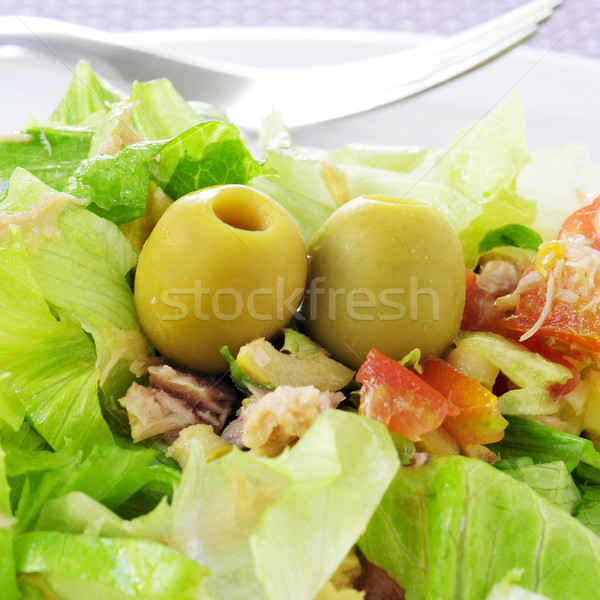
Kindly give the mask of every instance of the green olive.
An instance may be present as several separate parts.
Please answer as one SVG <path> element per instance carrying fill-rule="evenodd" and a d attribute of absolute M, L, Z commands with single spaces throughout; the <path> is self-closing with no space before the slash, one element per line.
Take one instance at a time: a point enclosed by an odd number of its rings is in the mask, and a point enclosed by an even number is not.
<path fill-rule="evenodd" d="M 226 371 L 226 363 L 219 353 L 226 344 L 235 356 L 241 346 L 258 337 L 270 338 L 288 323 L 301 302 L 306 281 L 307 265 L 306 249 L 298 224 L 281 205 L 263 193 L 243 185 L 226 185 L 203 189 L 181 198 L 170 206 L 158 222 L 141 251 L 135 279 L 135 306 L 142 329 L 152 344 L 170 361 L 185 368 L 210 373 Z"/>
<path fill-rule="evenodd" d="M 444 353 L 458 332 L 465 304 L 465 263 L 460 241 L 444 216 L 432 206 L 422 202 L 384 196 L 373 195 L 355 198 L 338 209 L 321 227 L 309 249 L 309 280 L 302 310 L 307 335 L 329 350 L 333 357 L 351 367 L 358 368 L 372 347 L 398 360 L 417 347 L 424 355 Z"/>

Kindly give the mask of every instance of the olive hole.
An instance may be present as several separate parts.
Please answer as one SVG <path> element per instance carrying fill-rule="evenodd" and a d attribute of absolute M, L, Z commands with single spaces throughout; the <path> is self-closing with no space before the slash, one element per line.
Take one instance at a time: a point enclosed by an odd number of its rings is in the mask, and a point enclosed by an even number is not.
<path fill-rule="evenodd" d="M 215 215 L 224 223 L 234 228 L 247 231 L 263 231 L 269 228 L 269 215 L 265 213 L 262 206 L 257 202 L 253 202 L 254 199 L 239 197 L 226 197 L 220 198 L 218 197 L 213 199 L 212 206 Z"/>

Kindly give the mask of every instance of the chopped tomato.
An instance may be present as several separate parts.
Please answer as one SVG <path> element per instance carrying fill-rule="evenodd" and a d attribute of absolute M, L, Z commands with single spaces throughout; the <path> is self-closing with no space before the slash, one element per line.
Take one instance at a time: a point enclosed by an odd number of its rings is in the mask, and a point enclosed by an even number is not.
<path fill-rule="evenodd" d="M 359 413 L 382 422 L 390 430 L 405 436 L 413 441 L 419 441 L 421 435 L 438 428 L 447 416 L 459 414 L 459 410 L 441 394 L 426 383 L 417 375 L 394 360 L 372 349 L 356 375 L 356 379 L 361 385 Z"/>
<path fill-rule="evenodd" d="M 525 272 L 517 289 L 519 300 L 515 313 L 503 319 L 500 326 L 522 334 L 521 341 L 531 338 L 546 340 L 553 345 L 559 342 L 567 345 L 569 354 L 573 356 L 584 353 L 599 361 L 600 355 L 600 195 L 593 201 L 574 212 L 565 220 L 556 239 L 541 246 L 536 260 Z"/>
<path fill-rule="evenodd" d="M 558 239 L 562 239 L 567 235 L 579 234 L 588 240 L 591 246 L 597 250 L 600 250 L 600 227 L 598 221 L 600 213 L 600 195 L 568 216 L 559 230 Z"/>
<path fill-rule="evenodd" d="M 457 440 L 462 444 L 486 444 L 499 441 L 503 438 L 505 429 L 508 423 L 499 412 L 497 404 L 497 397 L 485 387 L 449 363 L 435 356 L 430 356 L 424 362 L 421 378 L 445 397 L 459 409 L 459 415 L 448 415 L 444 421 L 443 427 Z"/>

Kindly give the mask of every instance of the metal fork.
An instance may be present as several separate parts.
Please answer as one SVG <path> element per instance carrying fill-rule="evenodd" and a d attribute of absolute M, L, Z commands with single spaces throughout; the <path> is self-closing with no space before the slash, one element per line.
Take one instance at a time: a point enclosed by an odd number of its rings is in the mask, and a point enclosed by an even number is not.
<path fill-rule="evenodd" d="M 123 36 L 53 20 L 23 17 L 0 17 L 0 44 L 13 44 L 30 47 L 52 53 L 68 67 L 81 57 L 90 60 L 99 59 L 112 65 L 129 81 L 168 77 L 184 97 L 212 103 L 225 109 L 230 119 L 243 129 L 257 130 L 262 119 L 275 109 L 281 112 L 288 127 L 299 127 L 362 112 L 414 95 L 468 71 L 494 58 L 535 33 L 539 23 L 550 16 L 562 0 L 533 0 L 498 17 L 453 36 L 388 55 L 340 65 L 289 69 L 244 67 L 169 51 L 140 49 L 123 43 Z"/>

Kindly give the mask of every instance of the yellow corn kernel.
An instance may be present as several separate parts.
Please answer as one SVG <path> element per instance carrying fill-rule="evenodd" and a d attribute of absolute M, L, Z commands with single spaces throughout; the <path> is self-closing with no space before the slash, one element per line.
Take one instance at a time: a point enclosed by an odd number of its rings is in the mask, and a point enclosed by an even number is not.
<path fill-rule="evenodd" d="M 542 244 L 539 248 L 535 263 L 537 270 L 542 277 L 547 277 L 553 269 L 557 262 L 566 257 L 566 248 L 562 242 L 555 240 Z"/>

